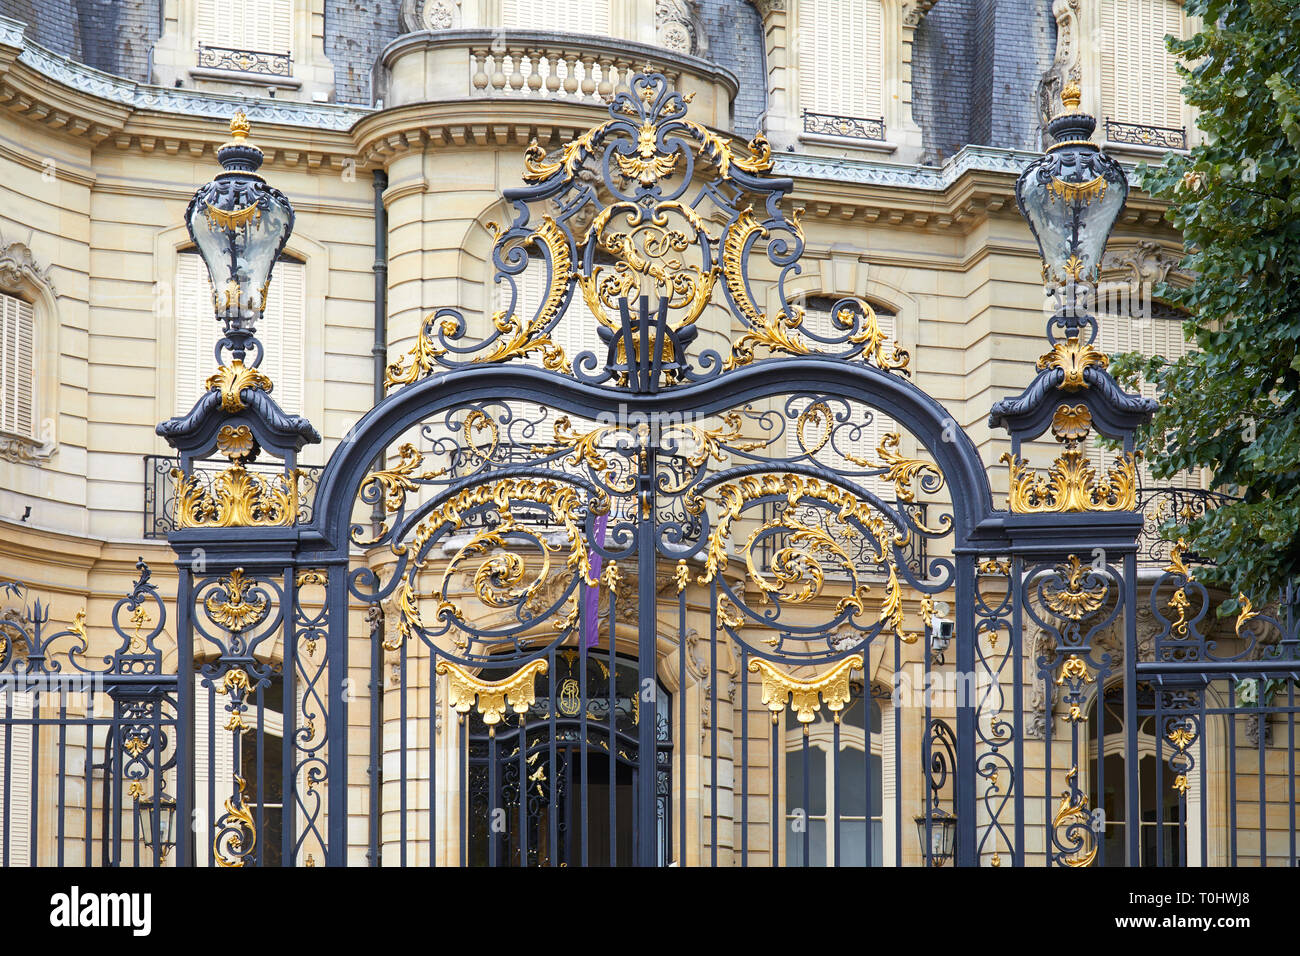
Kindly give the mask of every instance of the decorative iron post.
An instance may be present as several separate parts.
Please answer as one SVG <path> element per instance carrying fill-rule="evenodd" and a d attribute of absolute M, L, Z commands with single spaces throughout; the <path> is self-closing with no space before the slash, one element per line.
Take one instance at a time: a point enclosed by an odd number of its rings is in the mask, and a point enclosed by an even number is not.
<path fill-rule="evenodd" d="M 1048 852 L 1056 865 L 1091 866 L 1101 849 L 1100 823 L 1079 781 L 1087 760 L 1085 715 L 1090 685 L 1101 686 L 1110 671 L 1110 656 L 1094 650 L 1093 637 L 1124 614 L 1129 679 L 1136 645 L 1136 542 L 1144 523 L 1137 497 L 1137 466 L 1132 433 L 1156 411 L 1155 401 L 1123 392 L 1108 370 L 1108 358 L 1095 347 L 1099 323 L 1089 310 L 1103 248 L 1129 191 L 1124 169 L 1090 141 L 1096 120 L 1078 111 L 1080 92 L 1073 84 L 1062 92 L 1064 111 L 1048 125 L 1057 142 L 1025 169 L 1015 187 L 1018 203 L 1033 232 L 1044 263 L 1044 279 L 1058 306 L 1047 322 L 1048 351 L 1038 360 L 1038 374 L 1021 395 L 994 404 L 989 425 L 1005 428 L 1011 435 L 1012 451 L 1002 459 L 1011 469 L 1006 527 L 1013 557 L 1012 581 L 1018 607 L 1050 637 L 1049 655 L 1037 658 L 1038 676 L 1056 687 L 1070 732 L 1070 767 L 1052 768 L 1053 717 L 1049 708 L 1044 748 L 1049 783 L 1064 780 Z M 1064 447 L 1046 475 L 1033 470 L 1021 456 L 1022 444 L 1048 432 Z M 1092 431 L 1123 443 L 1123 452 L 1105 474 L 1097 475 L 1086 455 L 1087 438 Z M 1131 863 L 1135 859 L 1137 827 L 1129 827 Z M 1136 820 L 1135 790 L 1130 793 L 1129 820 Z M 1127 692 L 1132 695 L 1135 681 L 1127 679 Z"/>
<path fill-rule="evenodd" d="M 178 558 L 179 751 L 184 761 L 178 772 L 176 807 L 186 834 L 178 839 L 177 864 L 184 867 L 197 860 L 190 834 L 199 829 L 203 856 L 224 867 L 266 862 L 263 773 L 269 761 L 280 761 L 286 791 L 295 790 L 303 776 L 311 789 L 326 774 L 306 775 L 298 747 L 295 688 L 302 671 L 297 647 L 302 615 L 296 597 L 302 576 L 295 568 L 299 506 L 297 456 L 302 447 L 321 438 L 306 418 L 285 413 L 271 396 L 273 383 L 260 368 L 266 350 L 256 336 L 275 263 L 293 228 L 294 214 L 288 199 L 259 176 L 263 152 L 246 139 L 251 127 L 242 111 L 229 124 L 233 138 L 216 151 L 224 170 L 194 194 L 185 221 L 212 278 L 214 313 L 224 332 L 214 351 L 218 366 L 190 413 L 159 424 L 157 430 L 180 455 L 175 472 L 177 529 L 168 536 Z M 284 693 L 283 753 L 265 746 L 263 695 L 276 673 L 269 657 L 281 640 Z M 298 793 L 285 792 L 283 804 L 281 860 L 291 866 L 302 846 L 294 821 Z M 192 766 L 196 733 L 206 735 L 206 767 Z M 208 705 L 205 713 L 196 713 L 194 667 L 197 671 Z M 270 472 L 250 470 L 252 463 L 268 456 L 280 465 Z M 205 807 L 209 818 L 190 828 L 196 804 Z M 206 783 L 206 794 L 195 793 L 195 770 Z M 243 747 L 249 734 L 256 746 Z"/>

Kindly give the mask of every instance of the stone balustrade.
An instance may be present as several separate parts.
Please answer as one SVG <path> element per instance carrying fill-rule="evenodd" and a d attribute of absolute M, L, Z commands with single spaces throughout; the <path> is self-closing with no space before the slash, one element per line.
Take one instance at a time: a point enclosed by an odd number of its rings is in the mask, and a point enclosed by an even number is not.
<path fill-rule="evenodd" d="M 690 114 L 717 128 L 729 128 L 737 81 L 730 72 L 704 60 L 651 45 L 602 37 L 535 31 L 468 29 L 407 34 L 390 44 L 382 54 L 376 96 L 383 98 L 385 108 L 415 103 L 477 98 L 541 100 L 602 107 L 619 89 L 625 89 L 633 74 L 648 69 L 666 74 L 677 91 L 693 95 Z"/>

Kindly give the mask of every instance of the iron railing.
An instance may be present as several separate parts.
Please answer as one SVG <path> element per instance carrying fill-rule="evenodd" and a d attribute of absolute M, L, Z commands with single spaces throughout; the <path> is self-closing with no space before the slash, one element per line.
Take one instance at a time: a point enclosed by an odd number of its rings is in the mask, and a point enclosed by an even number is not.
<path fill-rule="evenodd" d="M 171 471 L 179 467 L 179 459 L 170 456 L 144 455 L 143 537 L 147 539 L 165 539 L 168 534 L 179 527 L 176 512 L 176 480 Z M 299 466 L 298 489 L 299 493 L 298 524 L 311 522 L 316 491 L 322 468 Z M 196 463 L 195 474 L 210 492 L 212 479 L 225 467 L 225 463 Z M 274 463 L 254 463 L 247 466 L 248 471 L 262 475 L 282 473 L 281 465 Z"/>
<path fill-rule="evenodd" d="M 1143 528 L 1138 540 L 1138 564 L 1145 567 L 1163 567 L 1169 564 L 1173 542 L 1162 537 L 1159 529 L 1166 521 L 1176 518 L 1183 522 L 1202 515 L 1236 499 L 1229 495 L 1201 489 L 1174 487 L 1139 488 L 1139 498 L 1144 518 Z M 1206 563 L 1203 558 L 1189 552 L 1184 555 L 1185 560 Z"/>
<path fill-rule="evenodd" d="M 883 141 L 885 137 L 885 125 L 884 118 L 869 118 L 819 113 L 804 109 L 803 114 L 804 133 L 827 135 L 871 141 Z"/>
<path fill-rule="evenodd" d="M 278 53 L 211 46 L 200 43 L 198 49 L 198 67 L 203 68 L 255 74 L 276 77 L 292 77 L 292 57 L 290 53 Z"/>
<path fill-rule="evenodd" d="M 1187 137 L 1185 127 L 1174 128 L 1151 125 L 1122 122 L 1107 119 L 1105 125 L 1107 142 L 1120 144 L 1146 146 L 1163 149 L 1187 150 Z"/>

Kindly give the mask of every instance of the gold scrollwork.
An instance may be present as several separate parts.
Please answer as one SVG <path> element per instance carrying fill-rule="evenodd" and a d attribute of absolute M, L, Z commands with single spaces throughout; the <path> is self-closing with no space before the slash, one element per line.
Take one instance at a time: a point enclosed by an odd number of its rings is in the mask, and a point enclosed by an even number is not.
<path fill-rule="evenodd" d="M 298 469 L 294 468 L 285 473 L 276 473 L 265 478 L 247 471 L 241 462 L 236 462 L 214 478 L 211 493 L 206 489 L 198 475 L 187 476 L 179 469 L 172 469 L 171 475 L 176 479 L 176 511 L 179 527 L 216 527 L 285 526 L 295 524 L 298 512 Z"/>
<path fill-rule="evenodd" d="M 837 718 L 851 698 L 850 676 L 854 670 L 863 670 L 864 660 L 861 654 L 852 654 L 824 675 L 806 680 L 797 678 L 780 670 L 770 662 L 761 658 L 753 658 L 748 665 L 749 672 L 760 674 L 762 681 L 761 702 L 767 706 L 775 723 L 786 706 L 787 697 L 799 723 L 809 724 L 814 721 L 823 700 L 829 712 Z"/>
<path fill-rule="evenodd" d="M 1254 611 L 1252 607 L 1252 602 L 1243 593 L 1239 593 L 1238 600 L 1240 608 L 1239 614 L 1235 623 L 1234 632 L 1238 638 L 1243 638 L 1243 631 L 1252 620 L 1259 616 L 1259 612 Z"/>
<path fill-rule="evenodd" d="M 436 478 L 446 473 L 446 469 L 442 469 L 416 474 L 416 470 L 423 462 L 423 455 L 410 443 L 403 443 L 399 449 L 399 462 L 391 468 L 372 472 L 360 483 L 363 494 L 368 487 L 376 487 L 383 498 L 385 509 L 390 513 L 398 511 L 405 503 L 406 494 L 417 489 L 417 482 Z"/>
<path fill-rule="evenodd" d="M 1095 682 L 1091 672 L 1086 662 L 1075 654 L 1071 654 L 1062 665 L 1060 673 L 1055 682 L 1057 686 L 1064 686 L 1068 684 L 1074 689 Z M 1077 723 L 1084 719 L 1078 693 L 1072 691 L 1067 697 L 1070 707 L 1065 720 Z"/>
<path fill-rule="evenodd" d="M 448 351 L 435 343 L 432 334 L 433 315 L 429 315 L 421 324 L 415 345 L 406 353 L 395 361 L 387 365 L 385 372 L 385 390 L 401 385 L 410 384 L 419 378 L 432 372 L 437 363 L 437 359 Z M 448 336 L 455 334 L 457 327 L 456 321 L 451 318 L 445 318 L 440 327 L 442 334 Z"/>
<path fill-rule="evenodd" d="M 1134 511 L 1137 507 L 1137 479 L 1136 454 L 1123 453 L 1104 474 L 1098 476 L 1082 449 L 1067 447 L 1044 475 L 1028 467 L 1027 461 L 1008 452 L 1001 456 L 1000 461 L 1009 465 L 1010 475 L 1008 502 L 1009 508 L 1013 513 Z"/>
<path fill-rule="evenodd" d="M 258 389 L 270 393 L 273 387 L 271 379 L 255 367 L 245 366 L 241 359 L 233 359 L 228 367 L 223 365 L 205 381 L 205 390 L 209 391 L 215 388 L 220 389 L 222 410 L 229 413 L 237 413 L 245 408 L 241 392 L 246 388 Z"/>
<path fill-rule="evenodd" d="M 935 493 L 943 487 L 944 477 L 937 465 L 925 459 L 908 458 L 899 452 L 900 436 L 899 432 L 892 432 L 883 436 L 876 452 L 883 461 L 886 472 L 882 477 L 886 480 L 894 483 L 897 497 L 900 501 L 910 503 L 915 501 L 913 482 L 919 479 L 923 486 L 926 482 L 926 475 L 932 476 L 933 488 L 928 490 Z M 873 468 L 878 466 L 868 459 L 858 457 L 846 452 L 844 457 L 860 467 Z"/>
<path fill-rule="evenodd" d="M 225 801 L 225 813 L 217 822 L 218 829 L 213 842 L 214 859 L 219 867 L 236 868 L 245 866 L 247 856 L 255 850 L 257 839 L 256 823 L 244 798 L 246 783 L 243 777 L 234 775 L 237 792 Z M 245 842 L 244 833 L 249 836 Z"/>
<path fill-rule="evenodd" d="M 1102 604 L 1109 590 L 1108 585 L 1103 581 L 1091 587 L 1085 587 L 1083 580 L 1087 568 L 1083 565 L 1077 555 L 1071 553 L 1067 564 L 1056 567 L 1057 574 L 1065 578 L 1067 585 L 1063 588 L 1044 587 L 1045 600 L 1052 611 L 1073 621 L 1078 621 L 1097 610 Z"/>
<path fill-rule="evenodd" d="M 255 579 L 245 578 L 243 568 L 237 568 L 218 583 L 226 595 L 225 601 L 217 601 L 215 592 L 208 595 L 205 602 L 207 613 L 212 620 L 232 632 L 241 632 L 262 619 L 266 614 L 268 603 L 264 596 L 255 595 L 253 600 L 248 600 L 249 589 L 257 583 Z"/>
<path fill-rule="evenodd" d="M 469 674 L 465 669 L 451 661 L 439 660 L 436 666 L 436 674 L 448 676 L 448 702 L 461 717 L 467 715 L 477 700 L 477 709 L 487 727 L 492 728 L 505 717 L 508 705 L 518 714 L 524 714 L 536 702 L 535 679 L 537 675 L 547 673 L 548 664 L 545 658 L 539 658 L 528 663 L 506 678 L 494 681 L 479 679 Z"/>
<path fill-rule="evenodd" d="M 875 562 L 888 566 L 888 578 L 878 620 L 909 644 L 917 636 L 904 634 L 901 589 L 892 545 L 906 546 L 910 532 L 892 533 L 884 517 L 849 492 L 815 479 L 792 474 L 770 475 L 752 476 L 718 486 L 719 517 L 709 537 L 704 571 L 697 580 L 705 586 L 728 567 L 727 545 L 732 528 L 747 503 L 768 495 L 785 495 L 789 510 L 806 500 L 822 502 L 842 526 L 846 539 L 858 535 L 854 521 L 867 529 L 876 542 Z M 806 526 L 789 514 L 769 522 L 749 537 L 743 549 L 749 577 L 767 595 L 782 594 L 789 585 L 802 584 L 784 599 L 791 603 L 802 603 L 819 593 L 825 576 L 819 553 L 842 563 L 851 581 L 836 607 L 836 614 L 852 607 L 857 614 L 866 614 L 869 585 L 860 582 L 856 564 L 827 531 Z M 764 530 L 786 529 L 792 543 L 781 550 L 772 568 L 778 583 L 774 586 L 760 574 L 753 551 Z M 702 508 L 701 501 L 687 501 L 688 509 Z"/>
<path fill-rule="evenodd" d="M 1190 608 L 1190 600 L 1187 594 L 1186 585 L 1192 582 L 1193 578 L 1183 559 L 1187 548 L 1185 540 L 1180 538 L 1170 550 L 1170 564 L 1164 569 L 1166 573 L 1182 576 L 1183 582 L 1172 594 L 1168 606 L 1178 613 L 1178 618 L 1171 626 L 1171 632 L 1181 638 L 1187 638 L 1189 631 L 1188 612 Z"/>
<path fill-rule="evenodd" d="M 1089 342 L 1084 344 L 1078 336 L 1071 336 L 1066 339 L 1055 342 L 1053 348 L 1038 359 L 1037 368 L 1040 372 L 1050 367 L 1060 369 L 1064 376 L 1060 386 L 1065 391 L 1076 391 L 1088 387 L 1088 383 L 1083 379 L 1086 369 L 1093 366 L 1103 369 L 1107 368 L 1109 361 L 1108 357 Z"/>
<path fill-rule="evenodd" d="M 1067 867 L 1076 868 L 1088 867 L 1092 865 L 1098 853 L 1100 846 L 1091 828 L 1091 819 L 1087 797 L 1075 786 L 1078 770 L 1076 765 L 1066 776 L 1067 788 L 1062 794 L 1053 821 L 1053 827 L 1058 835 L 1058 844 L 1069 851 L 1067 855 L 1058 856 L 1059 861 Z M 1077 833 L 1084 829 L 1089 836 L 1078 838 L 1078 846 L 1071 848 L 1064 840 L 1073 838 L 1059 836 L 1065 831 Z M 1085 852 L 1084 848 L 1090 844 L 1091 848 Z"/>
<path fill-rule="evenodd" d="M 491 351 L 474 357 L 474 363 L 493 363 L 524 357 L 541 350 L 543 367 L 551 370 L 572 373 L 572 365 L 562 349 L 544 331 L 559 315 L 570 277 L 572 257 L 568 238 L 551 215 L 543 215 L 541 224 L 523 241 L 523 245 L 544 245 L 548 251 L 549 283 L 541 304 L 531 319 L 523 320 L 517 313 L 508 313 L 504 308 L 493 314 L 492 323 L 499 334 Z"/>

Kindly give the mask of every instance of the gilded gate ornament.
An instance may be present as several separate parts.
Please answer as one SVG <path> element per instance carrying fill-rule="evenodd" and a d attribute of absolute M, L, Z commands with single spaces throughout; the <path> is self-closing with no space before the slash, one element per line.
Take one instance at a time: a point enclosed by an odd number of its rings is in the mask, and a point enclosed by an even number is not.
<path fill-rule="evenodd" d="M 1078 556 L 1073 554 L 1068 557 L 1067 563 L 1057 568 L 1057 573 L 1062 576 L 1066 586 L 1062 589 L 1046 585 L 1044 592 L 1048 607 L 1053 611 L 1076 622 L 1100 608 L 1109 590 L 1105 580 L 1091 572 L 1090 567 L 1083 565 Z"/>
<path fill-rule="evenodd" d="M 223 411 L 230 413 L 242 411 L 245 406 L 242 396 L 242 390 L 248 388 L 271 392 L 273 387 L 272 381 L 256 367 L 246 366 L 237 357 L 227 366 L 222 366 L 205 381 L 205 390 L 219 389 L 221 394 L 221 406 Z"/>
<path fill-rule="evenodd" d="M 1115 464 L 1099 476 L 1083 450 L 1068 447 L 1056 460 L 1045 475 L 1028 467 L 1028 462 L 1008 452 L 1001 456 L 1000 461 L 1008 465 L 1010 473 L 1009 509 L 1016 513 L 1133 511 L 1137 509 L 1137 479 L 1136 454 L 1122 454 Z"/>
<path fill-rule="evenodd" d="M 487 727 L 492 728 L 505 717 L 508 705 L 517 714 L 524 715 L 536 701 L 535 680 L 538 675 L 548 673 L 547 659 L 539 658 L 524 665 L 508 677 L 498 680 L 482 680 L 470 674 L 462 666 L 450 661 L 440 659 L 436 665 L 436 674 L 448 676 L 448 703 L 462 718 L 477 704 L 477 710 Z"/>
<path fill-rule="evenodd" d="M 179 469 L 172 469 L 171 473 L 176 482 L 176 513 L 179 526 L 183 528 L 210 527 L 283 526 L 293 525 L 297 520 L 299 496 L 298 486 L 299 472 L 296 468 L 263 476 L 246 470 L 243 464 L 237 461 L 213 478 L 210 491 L 199 474 L 186 475 Z"/>
<path fill-rule="evenodd" d="M 1039 371 L 1054 367 L 1062 372 L 1061 388 L 1069 392 L 1087 388 L 1088 384 L 1084 378 L 1084 372 L 1091 366 L 1105 371 L 1109 363 L 1108 357 L 1094 346 L 1091 341 L 1083 341 L 1076 335 L 1055 342 L 1051 350 L 1038 358 L 1037 367 Z"/>
<path fill-rule="evenodd" d="M 769 708 L 774 723 L 785 709 L 787 698 L 799 722 L 806 725 L 814 721 L 823 701 L 837 722 L 840 713 L 852 698 L 850 679 L 852 672 L 863 670 L 864 662 L 861 654 L 854 654 L 845 658 L 823 675 L 809 679 L 797 678 L 781 670 L 763 658 L 753 658 L 748 665 L 749 671 L 760 675 L 762 679 L 761 702 Z"/>
<path fill-rule="evenodd" d="M 214 858 L 220 868 L 243 868 L 258 844 L 256 824 L 250 808 L 245 801 L 246 780 L 235 774 L 234 781 L 237 791 L 225 801 L 225 813 L 216 820 L 216 831 L 212 846 Z"/>

